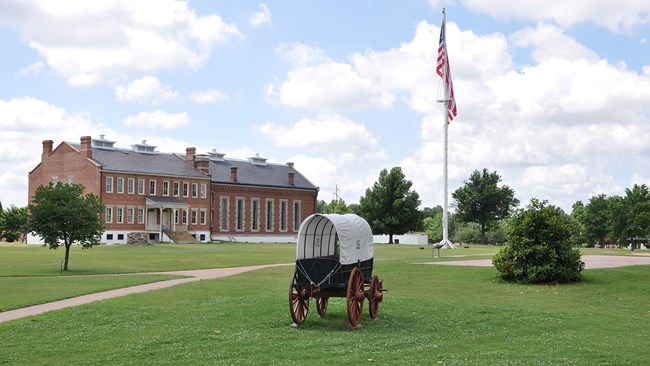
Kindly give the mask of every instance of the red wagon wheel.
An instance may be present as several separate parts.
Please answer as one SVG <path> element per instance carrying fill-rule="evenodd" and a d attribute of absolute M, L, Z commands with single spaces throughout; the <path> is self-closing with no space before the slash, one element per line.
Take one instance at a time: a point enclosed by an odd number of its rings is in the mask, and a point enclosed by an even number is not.
<path fill-rule="evenodd" d="M 379 305 L 383 298 L 383 295 L 381 289 L 381 283 L 377 276 L 373 276 L 371 280 L 369 294 L 369 311 L 371 319 L 376 319 L 379 309 Z"/>
<path fill-rule="evenodd" d="M 349 321 L 352 327 L 357 327 L 360 323 L 361 316 L 363 305 L 365 299 L 363 277 L 361 271 L 358 267 L 354 267 L 350 274 L 347 291 L 347 308 Z"/>
<path fill-rule="evenodd" d="M 316 301 L 317 311 L 320 317 L 324 317 L 326 315 L 328 304 L 328 297 L 321 297 L 316 299 Z"/>
<path fill-rule="evenodd" d="M 300 288 L 297 286 L 298 280 L 298 274 L 295 272 L 292 281 L 290 285 L 289 297 L 290 313 L 293 320 L 295 324 L 299 325 L 303 323 L 307 316 L 309 308 L 309 298 L 307 295 L 307 288 Z"/>

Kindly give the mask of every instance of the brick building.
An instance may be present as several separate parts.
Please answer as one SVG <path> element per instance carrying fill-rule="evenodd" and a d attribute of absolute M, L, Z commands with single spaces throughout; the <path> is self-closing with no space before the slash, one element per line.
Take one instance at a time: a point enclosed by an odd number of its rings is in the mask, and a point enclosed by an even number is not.
<path fill-rule="evenodd" d="M 81 137 L 79 144 L 63 142 L 54 149 L 52 140 L 44 140 L 41 162 L 29 173 L 29 192 L 30 202 L 37 187 L 52 182 L 84 184 L 85 193 L 95 193 L 106 207 L 102 217 L 107 226 L 101 241 L 107 243 L 167 242 L 183 242 L 220 240 L 262 242 L 284 242 L 294 240 L 301 221 L 316 211 L 318 189 L 294 168 L 292 163 L 272 164 L 257 155 L 246 160 L 226 159 L 224 154 L 213 151 L 197 155 L 195 147 L 187 147 L 185 154 L 163 153 L 144 141 L 127 149 L 115 147 L 115 141 L 108 141 L 102 134 L 98 140 L 87 136 Z"/>

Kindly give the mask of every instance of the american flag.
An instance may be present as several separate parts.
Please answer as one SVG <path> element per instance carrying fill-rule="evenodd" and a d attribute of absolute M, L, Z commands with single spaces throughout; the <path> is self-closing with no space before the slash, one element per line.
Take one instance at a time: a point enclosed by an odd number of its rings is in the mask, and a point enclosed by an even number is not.
<path fill-rule="evenodd" d="M 451 99 L 447 103 L 448 122 L 451 122 L 457 114 L 457 109 L 454 94 L 454 92 L 447 52 L 445 42 L 445 22 L 443 21 L 440 34 L 437 63 L 437 73 L 444 81 L 446 87 L 447 95 L 444 96 L 445 99 Z"/>

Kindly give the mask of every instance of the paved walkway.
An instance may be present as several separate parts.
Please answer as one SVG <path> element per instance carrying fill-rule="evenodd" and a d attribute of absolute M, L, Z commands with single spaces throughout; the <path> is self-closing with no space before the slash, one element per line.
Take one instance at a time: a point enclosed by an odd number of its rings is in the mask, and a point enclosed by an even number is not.
<path fill-rule="evenodd" d="M 184 278 L 168 280 L 118 289 L 85 295 L 54 302 L 12 310 L 4 312 L 0 312 L 0 323 L 12 320 L 40 314 L 47 312 L 89 303 L 101 300 L 170 287 L 180 284 L 197 281 L 225 277 L 240 274 L 246 272 L 264 268 L 289 265 L 287 264 L 273 264 L 269 265 L 263 265 L 240 267 L 214 269 L 190 270 L 167 272 L 152 272 L 146 274 L 155 274 L 176 275 L 189 276 Z"/>
<path fill-rule="evenodd" d="M 650 256 L 612 256 L 590 255 L 584 255 L 580 258 L 585 262 L 585 269 L 606 268 L 611 268 L 635 265 L 650 265 Z M 475 266 L 488 267 L 492 266 L 492 259 L 481 259 L 479 260 L 444 261 L 430 262 L 422 263 L 425 264 L 451 265 L 460 266 Z"/>

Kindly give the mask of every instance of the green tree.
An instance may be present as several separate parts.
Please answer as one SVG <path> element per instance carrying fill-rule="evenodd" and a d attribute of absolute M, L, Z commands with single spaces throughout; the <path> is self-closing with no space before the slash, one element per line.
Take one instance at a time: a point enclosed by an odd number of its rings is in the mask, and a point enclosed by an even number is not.
<path fill-rule="evenodd" d="M 574 246 L 582 246 L 582 244 L 588 242 L 585 224 L 586 218 L 586 208 L 582 201 L 576 201 L 572 206 L 572 211 L 570 216 L 571 220 L 571 224 L 570 228 L 571 234 L 571 241 Z"/>
<path fill-rule="evenodd" d="M 602 248 L 605 244 L 605 242 L 610 230 L 610 198 L 603 194 L 592 196 L 584 209 L 584 213 L 583 222 L 585 230 L 585 234 L 587 241 L 591 244 L 598 243 Z"/>
<path fill-rule="evenodd" d="M 515 198 L 515 194 L 513 190 L 506 185 L 499 187 L 497 183 L 501 182 L 501 177 L 496 171 L 491 173 L 486 168 L 481 172 L 475 170 L 471 175 L 469 180 L 464 181 L 464 186 L 459 188 L 451 194 L 455 201 L 456 215 L 458 220 L 462 222 L 474 222 L 480 225 L 481 231 L 481 244 L 486 244 L 486 233 L 492 228 L 501 220 L 507 217 L 513 208 L 519 204 L 519 200 Z"/>
<path fill-rule="evenodd" d="M 56 249 L 61 245 L 65 245 L 64 271 L 68 269 L 70 246 L 77 241 L 84 248 L 89 248 L 99 243 L 104 227 L 100 215 L 104 208 L 100 201 L 98 196 L 91 193 L 83 195 L 84 187 L 79 184 L 64 185 L 60 181 L 58 184 L 38 187 L 29 208 L 30 213 L 29 220 L 29 230 L 40 236 L 51 249 Z"/>
<path fill-rule="evenodd" d="M 406 179 L 400 167 L 394 167 L 388 172 L 386 168 L 381 171 L 378 180 L 372 187 L 367 189 L 365 195 L 360 200 L 360 214 L 367 220 L 375 234 L 389 234 L 389 243 L 393 244 L 393 234 L 402 234 L 417 229 L 419 222 L 419 213 L 418 208 L 420 201 L 418 193 L 411 190 L 412 182 Z"/>
<path fill-rule="evenodd" d="M 19 238 L 21 234 L 26 234 L 27 230 L 27 223 L 28 217 L 27 212 L 27 207 L 23 207 L 19 208 L 12 204 L 8 209 L 0 212 L 0 230 L 6 231 L 7 241 L 15 241 Z"/>
<path fill-rule="evenodd" d="M 581 272 L 584 268 L 584 262 L 581 261 L 579 249 L 572 249 L 570 242 L 570 228 L 569 217 L 559 208 L 542 201 L 532 199 L 530 204 L 524 209 L 517 210 L 513 215 L 508 227 L 507 245 L 494 256 L 493 263 L 503 280 L 527 283 L 561 283 L 577 281 L 581 279 Z"/>
<path fill-rule="evenodd" d="M 650 192 L 647 185 L 643 184 L 640 185 L 636 184 L 631 188 L 627 188 L 625 197 L 615 197 L 609 201 L 610 223 L 610 229 L 612 237 L 616 238 L 620 244 L 631 243 L 631 249 L 635 248 L 635 239 L 644 238 L 650 233 Z"/>
<path fill-rule="evenodd" d="M 439 205 L 440 211 L 434 213 L 432 217 L 425 217 L 421 222 L 421 227 L 423 231 L 427 233 L 429 243 L 439 243 L 442 239 L 443 234 L 442 225 L 442 220 L 443 214 L 442 209 Z M 457 228 L 455 217 L 454 215 L 450 215 L 448 219 L 448 232 L 450 237 L 453 237 L 456 232 Z"/>
<path fill-rule="evenodd" d="M 351 212 L 343 199 L 334 199 L 328 204 L 324 205 L 322 209 L 322 213 L 327 214 L 342 214 L 351 213 Z"/>

